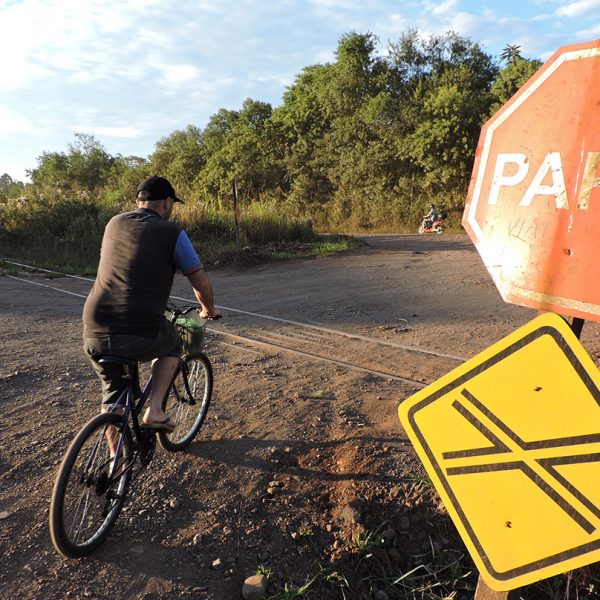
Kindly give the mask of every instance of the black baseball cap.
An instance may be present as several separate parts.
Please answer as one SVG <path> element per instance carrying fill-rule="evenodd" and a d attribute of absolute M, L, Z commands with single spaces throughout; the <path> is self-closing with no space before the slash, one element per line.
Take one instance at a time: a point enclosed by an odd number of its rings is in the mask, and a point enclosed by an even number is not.
<path fill-rule="evenodd" d="M 170 182 L 165 178 L 157 176 L 152 176 L 141 181 L 137 189 L 137 196 L 141 192 L 147 192 L 146 200 L 163 200 L 167 198 L 173 198 L 175 202 L 179 202 L 184 203 L 181 199 L 177 197 L 174 189 Z"/>

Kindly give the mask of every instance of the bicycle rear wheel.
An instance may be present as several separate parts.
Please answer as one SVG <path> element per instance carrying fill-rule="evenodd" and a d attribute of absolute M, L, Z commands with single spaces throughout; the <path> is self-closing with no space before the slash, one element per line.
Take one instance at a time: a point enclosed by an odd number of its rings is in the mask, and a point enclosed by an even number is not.
<path fill-rule="evenodd" d="M 124 503 L 131 475 L 130 461 L 133 460 L 131 438 L 128 427 L 122 435 L 123 417 L 114 413 L 102 413 L 90 420 L 77 435 L 67 450 L 59 469 L 52 494 L 49 521 L 51 539 L 57 550 L 66 557 L 76 558 L 88 555 L 104 541 L 115 522 Z M 118 457 L 111 457 L 109 437 L 113 440 L 113 446 L 122 441 Z"/>
<path fill-rule="evenodd" d="M 192 357 L 185 357 L 183 367 L 177 375 L 168 395 L 163 402 L 163 408 L 177 424 L 172 432 L 159 431 L 159 442 L 164 449 L 173 452 L 182 450 L 191 443 L 204 421 L 211 401 L 213 382 L 213 375 L 211 363 L 206 355 L 200 353 Z"/>

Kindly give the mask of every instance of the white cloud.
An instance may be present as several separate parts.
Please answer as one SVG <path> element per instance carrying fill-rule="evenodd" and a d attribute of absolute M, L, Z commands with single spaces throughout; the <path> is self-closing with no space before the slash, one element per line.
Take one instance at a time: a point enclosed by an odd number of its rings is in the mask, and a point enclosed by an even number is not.
<path fill-rule="evenodd" d="M 577 37 L 583 40 L 591 40 L 600 37 L 600 22 L 591 28 L 575 32 Z"/>
<path fill-rule="evenodd" d="M 352 29 L 364 29 L 361 17 L 364 11 L 368 11 L 371 8 L 375 9 L 380 4 L 380 0 L 363 0 L 361 3 L 354 0 L 308 0 L 317 18 L 326 20 L 330 23 L 335 23 L 344 30 L 339 33 L 344 33 Z"/>
<path fill-rule="evenodd" d="M 428 2 L 427 4 L 431 14 L 438 16 L 439 15 L 443 15 L 454 12 L 457 8 L 458 4 L 458 0 L 446 0 L 439 3 L 432 2 Z"/>
<path fill-rule="evenodd" d="M 112 54 L 107 34 L 118 30 L 123 31 L 126 26 L 124 20 L 109 10 L 108 6 L 96 0 L 85 2 L 66 0 L 51 3 L 47 0 L 25 0 L 19 3 L 10 5 L 2 11 L 0 21 L 0 54 L 7 59 L 9 72 L 8 81 L 13 89 L 32 84 L 60 72 L 70 74 L 92 67 L 105 71 Z"/>
<path fill-rule="evenodd" d="M 580 17 L 592 10 L 596 9 L 600 10 L 600 0 L 577 0 L 557 9 L 556 14 L 558 16 L 564 16 L 570 18 Z"/>
<path fill-rule="evenodd" d="M 383 41 L 396 38 L 408 29 L 410 25 L 409 19 L 402 14 L 398 13 L 394 13 L 385 16 L 385 20 L 379 21 L 373 30 L 378 33 Z"/>
<path fill-rule="evenodd" d="M 322 64 L 331 63 L 335 61 L 335 52 L 331 50 L 326 51 L 318 52 L 315 56 L 314 64 Z"/>
<path fill-rule="evenodd" d="M 193 65 L 187 64 L 178 64 L 174 65 L 163 65 L 164 75 L 168 84 L 176 86 L 180 86 L 194 81 L 199 79 L 200 75 L 200 69 Z"/>
<path fill-rule="evenodd" d="M 16 112 L 2 107 L 0 105 L 0 130 L 4 136 L 5 135 L 16 133 L 19 134 L 30 132 L 34 130 L 34 126 L 27 118 Z"/>
<path fill-rule="evenodd" d="M 418 28 L 422 35 L 443 34 L 451 29 L 496 51 L 510 43 L 520 44 L 525 56 L 540 57 L 567 43 L 600 36 L 594 12 L 600 0 L 533 0 L 529 2 L 454 0 L 323 0 L 143 0 L 0 0 L 0 50 L 3 72 L 0 84 L 0 163 L 14 152 L 16 135 L 7 143 L 11 131 L 29 132 L 22 149 L 34 158 L 46 149 L 63 150 L 75 130 L 106 138 L 108 151 L 128 154 L 147 155 L 154 141 L 191 123 L 202 127 L 219 108 L 238 109 L 247 96 L 277 105 L 288 84 L 309 64 L 332 62 L 339 38 L 350 31 L 371 32 L 379 37 L 382 54 L 389 39 L 394 41 L 410 28 Z"/>
<path fill-rule="evenodd" d="M 356 7 L 356 3 L 352 0 L 310 0 L 310 4 L 318 10 L 330 11 L 335 10 L 341 11 L 346 10 L 350 10 Z"/>
<path fill-rule="evenodd" d="M 482 20 L 480 17 L 466 12 L 460 12 L 453 14 L 450 23 L 450 29 L 459 32 L 464 35 L 471 37 L 481 28 Z"/>

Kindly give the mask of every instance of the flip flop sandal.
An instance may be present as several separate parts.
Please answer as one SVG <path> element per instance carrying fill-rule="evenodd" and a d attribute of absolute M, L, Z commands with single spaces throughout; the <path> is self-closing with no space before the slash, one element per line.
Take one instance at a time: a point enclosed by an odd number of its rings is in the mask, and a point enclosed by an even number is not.
<path fill-rule="evenodd" d="M 173 431 L 176 425 L 174 421 L 172 421 L 170 417 L 168 417 L 161 421 L 154 421 L 147 423 L 142 423 L 141 427 L 148 429 L 160 430 Z"/>

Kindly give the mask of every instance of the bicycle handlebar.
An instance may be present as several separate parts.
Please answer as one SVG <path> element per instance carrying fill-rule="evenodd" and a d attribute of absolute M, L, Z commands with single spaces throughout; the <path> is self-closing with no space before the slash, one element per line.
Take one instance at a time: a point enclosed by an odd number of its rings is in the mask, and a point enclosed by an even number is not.
<path fill-rule="evenodd" d="M 197 310 L 199 306 L 193 305 L 186 305 L 178 306 L 173 303 L 169 301 L 167 305 L 167 309 L 171 314 L 170 320 L 174 322 L 178 316 L 182 316 L 187 314 L 193 310 Z M 216 320 L 220 319 L 222 315 L 218 315 L 211 320 Z"/>

